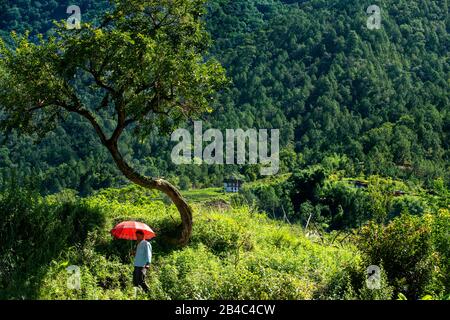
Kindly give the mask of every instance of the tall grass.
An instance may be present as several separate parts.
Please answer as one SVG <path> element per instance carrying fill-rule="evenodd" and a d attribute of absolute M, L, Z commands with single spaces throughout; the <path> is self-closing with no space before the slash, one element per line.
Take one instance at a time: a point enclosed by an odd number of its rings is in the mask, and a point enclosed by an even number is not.
<path fill-rule="evenodd" d="M 2 287 L 0 295 L 5 298 L 72 299 L 135 299 L 131 282 L 132 263 L 130 254 L 131 242 L 113 239 L 108 232 L 115 224 L 123 220 L 137 220 L 147 223 L 159 233 L 180 223 L 176 209 L 157 200 L 134 204 L 124 201 L 113 194 L 102 193 L 87 199 L 78 199 L 68 194 L 43 198 L 27 191 L 16 190 L 1 195 L 1 213 L 9 213 L 8 217 L 2 216 L 1 231 L 12 228 L 11 232 L 2 234 L 2 255 L 10 258 L 1 261 L 9 261 L 7 272 L 2 274 Z M 301 227 L 285 225 L 271 220 L 247 207 L 243 207 L 222 211 L 195 205 L 194 231 L 190 245 L 182 249 L 170 248 L 160 237 L 152 242 L 154 250 L 153 263 L 148 278 L 151 289 L 147 296 L 140 294 L 140 298 L 153 299 L 309 299 L 326 284 L 332 275 L 358 258 L 355 249 L 350 246 L 339 248 L 313 243 L 304 236 Z M 67 287 L 68 274 L 66 269 L 70 264 L 81 267 L 81 290 L 72 290 Z M 12 261 L 8 252 L 14 252 L 15 258 L 21 261 Z"/>
<path fill-rule="evenodd" d="M 402 279 L 393 274 L 387 258 L 395 247 L 387 245 L 394 235 L 403 239 L 402 248 L 409 250 L 409 237 L 401 237 L 403 216 L 397 219 L 392 226 L 369 225 L 363 230 L 368 236 L 340 242 L 327 235 L 322 240 L 306 236 L 301 226 L 273 220 L 245 205 L 226 209 L 194 204 L 194 227 L 190 245 L 181 249 L 167 244 L 161 236 L 152 241 L 154 255 L 148 279 L 151 290 L 148 294 L 139 293 L 136 297 L 132 285 L 132 258 L 130 252 L 135 243 L 111 238 L 109 231 L 114 225 L 124 220 L 137 220 L 148 224 L 160 235 L 177 226 L 180 221 L 176 208 L 161 201 L 157 195 L 146 198 L 126 190 L 126 196 L 116 190 L 106 190 L 83 200 L 69 192 L 43 197 L 26 189 L 12 188 L 0 194 L 0 298 L 7 299 L 308 299 L 390 299 L 396 297 Z M 416 292 L 444 295 L 448 290 L 448 241 L 449 212 L 443 209 L 438 216 L 422 221 L 416 216 L 410 232 L 434 230 L 430 240 L 426 242 L 426 260 L 429 255 L 440 263 L 435 267 L 443 269 L 420 282 Z M 370 291 L 365 286 L 365 271 L 368 263 L 379 263 L 383 269 L 382 290 Z M 81 290 L 72 290 L 67 285 L 68 275 L 67 266 L 78 265 L 81 272 Z M 386 245 L 370 239 L 377 232 L 382 232 Z M 378 246 L 385 248 L 380 257 L 374 254 Z M 420 258 L 413 252 L 407 252 L 406 259 Z M 402 263 L 405 274 L 415 270 Z"/>

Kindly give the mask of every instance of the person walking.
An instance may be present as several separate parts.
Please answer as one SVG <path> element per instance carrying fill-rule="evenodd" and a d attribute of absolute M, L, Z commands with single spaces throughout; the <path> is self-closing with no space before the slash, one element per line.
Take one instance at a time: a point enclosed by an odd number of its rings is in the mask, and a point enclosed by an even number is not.
<path fill-rule="evenodd" d="M 152 247 L 150 243 L 144 239 L 144 232 L 138 229 L 136 232 L 137 246 L 135 255 L 134 262 L 133 283 L 135 287 L 139 287 L 143 289 L 146 293 L 150 290 L 146 282 L 146 275 L 151 263 L 152 255 Z"/>

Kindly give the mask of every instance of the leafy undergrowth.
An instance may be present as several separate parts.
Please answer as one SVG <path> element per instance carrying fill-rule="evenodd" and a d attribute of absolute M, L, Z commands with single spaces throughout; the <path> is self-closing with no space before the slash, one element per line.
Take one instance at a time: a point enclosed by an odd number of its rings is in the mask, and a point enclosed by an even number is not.
<path fill-rule="evenodd" d="M 357 263 L 358 257 L 355 249 L 349 245 L 338 247 L 320 245 L 306 238 L 300 227 L 273 221 L 247 207 L 224 210 L 195 206 L 194 229 L 191 243 L 183 249 L 172 248 L 159 237 L 152 241 L 154 254 L 152 266 L 147 279 L 151 289 L 147 296 L 141 292 L 136 296 L 131 283 L 132 267 L 130 252 L 132 242 L 112 239 L 108 231 L 118 222 L 124 220 L 137 220 L 147 223 L 159 233 L 174 227 L 179 221 L 178 214 L 175 208 L 158 201 L 135 205 L 108 194 L 100 194 L 84 200 L 64 200 L 61 195 L 45 199 L 46 206 L 60 206 L 63 201 L 75 201 L 84 208 L 87 220 L 91 214 L 100 212 L 105 221 L 88 232 L 84 240 L 60 249 L 59 254 L 39 268 L 41 276 L 34 292 L 24 296 L 21 288 L 9 288 L 6 298 L 72 299 L 311 299 L 318 295 L 332 278 L 344 268 Z M 81 290 L 70 290 L 67 285 L 70 275 L 65 268 L 72 265 L 80 266 Z"/>
<path fill-rule="evenodd" d="M 415 215 L 403 214 L 384 225 L 371 222 L 351 233 L 334 232 L 322 234 L 314 232 L 305 233 L 302 226 L 271 219 L 249 206 L 218 206 L 194 203 L 194 229 L 189 245 L 180 249 L 169 245 L 161 235 L 171 233 L 181 221 L 176 208 L 159 200 L 158 195 L 135 193 L 131 190 L 105 190 L 82 200 L 69 191 L 43 198 L 33 191 L 20 188 L 0 192 L 0 299 L 257 299 L 394 299 L 398 298 L 417 299 L 428 297 L 435 299 L 449 299 L 449 241 L 450 212 L 442 208 L 437 214 Z M 113 239 L 109 232 L 115 225 L 124 220 L 136 220 L 149 224 L 159 236 L 152 241 L 153 259 L 147 280 L 151 289 L 149 293 L 135 292 L 132 286 L 132 257 L 130 253 L 135 243 L 129 241 Z M 381 281 L 379 290 L 369 290 L 366 285 L 366 270 L 369 265 L 379 265 L 381 269 Z M 71 266 L 79 266 L 81 281 L 79 290 L 69 289 L 74 278 L 66 269 Z"/>

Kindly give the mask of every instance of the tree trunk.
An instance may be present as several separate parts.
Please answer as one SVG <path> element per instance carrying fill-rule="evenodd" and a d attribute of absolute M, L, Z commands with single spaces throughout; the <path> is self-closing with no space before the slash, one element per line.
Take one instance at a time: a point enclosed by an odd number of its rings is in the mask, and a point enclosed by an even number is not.
<path fill-rule="evenodd" d="M 118 148 L 117 143 L 112 142 L 106 145 L 120 171 L 132 182 L 145 188 L 158 190 L 165 193 L 173 202 L 176 206 L 180 214 L 182 223 L 180 233 L 176 242 L 179 245 L 183 246 L 187 244 L 190 238 L 192 231 L 192 208 L 189 206 L 176 187 L 171 184 L 167 181 L 162 179 L 151 179 L 141 175 L 131 168 L 123 158 Z"/>

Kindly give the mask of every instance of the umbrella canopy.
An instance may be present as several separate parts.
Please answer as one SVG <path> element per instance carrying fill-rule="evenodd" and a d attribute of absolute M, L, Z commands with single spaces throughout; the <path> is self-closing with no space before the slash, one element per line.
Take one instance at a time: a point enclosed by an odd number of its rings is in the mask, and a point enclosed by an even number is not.
<path fill-rule="evenodd" d="M 146 224 L 134 221 L 126 221 L 121 223 L 116 226 L 111 230 L 111 234 L 115 237 L 119 239 L 132 240 L 137 240 L 136 231 L 141 230 L 144 234 L 144 239 L 149 240 L 157 236 L 150 227 Z"/>

